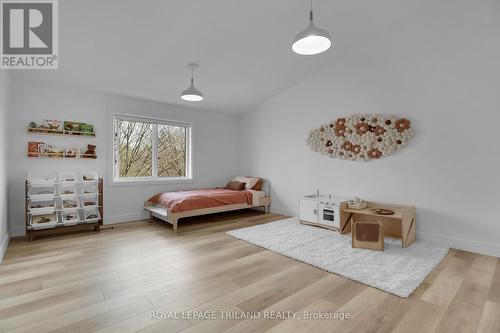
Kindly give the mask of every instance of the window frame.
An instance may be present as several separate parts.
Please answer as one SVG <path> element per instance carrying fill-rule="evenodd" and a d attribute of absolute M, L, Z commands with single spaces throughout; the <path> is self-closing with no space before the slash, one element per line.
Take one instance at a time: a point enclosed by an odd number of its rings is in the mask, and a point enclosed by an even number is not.
<path fill-rule="evenodd" d="M 111 115 L 111 159 L 111 186 L 130 185 L 165 184 L 193 183 L 193 167 L 192 128 L 193 126 L 191 122 L 177 121 L 124 114 L 116 113 Z M 153 126 L 152 133 L 152 175 L 140 177 L 119 177 L 119 158 L 117 159 L 118 154 L 119 141 L 116 137 L 118 132 L 117 123 L 118 120 L 149 123 Z M 182 177 L 158 177 L 158 145 L 158 125 L 167 125 L 184 127 L 186 132 L 186 176 Z"/>

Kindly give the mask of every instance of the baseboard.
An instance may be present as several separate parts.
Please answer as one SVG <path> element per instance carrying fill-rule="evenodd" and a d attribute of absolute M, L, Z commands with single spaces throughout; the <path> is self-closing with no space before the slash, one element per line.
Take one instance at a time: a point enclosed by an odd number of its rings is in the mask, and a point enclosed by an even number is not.
<path fill-rule="evenodd" d="M 148 219 L 149 215 L 145 212 L 141 212 L 139 213 L 129 214 L 117 215 L 105 216 L 104 219 L 104 225 L 123 223 L 128 222 L 141 220 Z M 11 230 L 12 237 L 18 237 L 25 236 L 25 230 L 24 228 L 20 229 L 21 228 L 17 229 L 13 228 Z"/>
<path fill-rule="evenodd" d="M 146 212 L 141 212 L 139 213 L 129 214 L 117 215 L 105 216 L 104 219 L 104 225 L 123 223 L 128 222 L 141 220 L 148 219 L 150 215 Z"/>
<path fill-rule="evenodd" d="M 417 232 L 417 238 L 437 243 L 443 244 L 455 249 L 471 252 L 492 256 L 496 257 L 500 257 L 500 245 L 473 240 L 464 239 L 446 236 L 444 235 L 425 232 Z"/>
<path fill-rule="evenodd" d="M 452 248 L 496 257 L 500 257 L 500 245 L 473 240 L 464 239 L 446 236 L 444 235 L 425 232 L 417 232 L 417 238 L 446 245 Z M 147 212 L 139 212 L 141 213 L 105 216 L 104 220 L 106 225 L 142 220 L 150 218 Z M 290 210 L 279 206 L 271 205 L 270 210 L 273 213 L 288 216 L 295 216 L 297 213 Z M 6 250 L 10 238 L 7 234 L 1 241 L 0 246 L 0 263 Z M 20 236 L 24 235 L 24 229 L 22 230 L 11 230 L 12 236 Z"/>
<path fill-rule="evenodd" d="M 113 224 L 123 223 L 128 222 L 149 219 L 150 216 L 148 212 L 144 211 L 143 212 L 130 214 L 117 215 L 105 216 L 104 219 L 104 225 Z M 282 208 L 271 205 L 270 208 L 270 212 L 282 215 L 289 216 L 293 216 L 297 214 Z M 262 209 L 258 207 L 252 209 Z"/>
<path fill-rule="evenodd" d="M 10 237 L 12 238 L 17 237 L 21 237 L 26 235 L 26 230 L 24 224 L 19 228 L 20 227 L 16 228 L 15 226 L 10 226 Z"/>
<path fill-rule="evenodd" d="M 455 249 L 471 252 L 492 256 L 496 257 L 500 257 L 500 245 L 473 240 L 451 237 L 440 234 L 437 234 L 425 232 L 417 232 L 417 238 L 432 242 L 433 242 L 448 246 Z M 272 205 L 270 211 L 277 214 L 288 216 L 296 216 L 297 213 L 285 208 Z"/>
<path fill-rule="evenodd" d="M 2 262 L 6 251 L 10 240 L 9 234 L 5 234 L 5 236 L 1 239 L 0 240 L 0 263 Z"/>
<path fill-rule="evenodd" d="M 296 216 L 298 212 L 294 212 L 285 208 L 276 206 L 272 204 L 271 204 L 270 208 L 270 212 L 281 215 L 290 216 Z"/>

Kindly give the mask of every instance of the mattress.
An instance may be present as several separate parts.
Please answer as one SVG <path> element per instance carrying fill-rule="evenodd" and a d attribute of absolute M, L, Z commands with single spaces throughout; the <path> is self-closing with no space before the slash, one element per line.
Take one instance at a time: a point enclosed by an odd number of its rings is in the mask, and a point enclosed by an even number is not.
<path fill-rule="evenodd" d="M 258 199 L 262 198 L 266 196 L 266 192 L 262 191 L 248 190 L 252 195 L 252 203 L 253 205 L 257 205 L 258 203 Z"/>
<path fill-rule="evenodd" d="M 248 190 L 238 191 L 223 189 L 201 189 L 199 190 L 181 191 L 160 193 L 150 198 L 149 201 L 158 206 L 164 207 L 173 213 L 221 206 L 235 204 L 244 204 L 253 205 L 253 193 Z M 262 191 L 254 191 L 258 193 Z"/>
<path fill-rule="evenodd" d="M 251 192 L 253 197 L 260 198 L 262 198 L 266 196 L 266 193 L 263 191 L 247 190 Z"/>

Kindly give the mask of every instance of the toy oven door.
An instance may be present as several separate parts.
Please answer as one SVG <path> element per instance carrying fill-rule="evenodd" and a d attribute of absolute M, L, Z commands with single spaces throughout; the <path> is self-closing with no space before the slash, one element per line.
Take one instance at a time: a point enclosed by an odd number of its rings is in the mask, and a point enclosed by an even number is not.
<path fill-rule="evenodd" d="M 322 224 L 330 225 L 333 226 L 338 227 L 338 222 L 336 217 L 338 208 L 333 205 L 328 204 L 324 204 L 321 208 L 321 212 L 320 219 Z"/>

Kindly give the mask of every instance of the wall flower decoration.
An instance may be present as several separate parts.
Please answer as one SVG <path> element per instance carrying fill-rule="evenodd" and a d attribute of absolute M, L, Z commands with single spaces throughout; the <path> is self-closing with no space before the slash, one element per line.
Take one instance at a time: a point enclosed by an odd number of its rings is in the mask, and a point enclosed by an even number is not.
<path fill-rule="evenodd" d="M 403 118 L 396 121 L 395 125 L 396 129 L 400 132 L 404 132 L 406 130 L 410 128 L 410 121 L 406 119 Z"/>
<path fill-rule="evenodd" d="M 314 151 L 332 157 L 351 160 L 372 160 L 393 154 L 403 148 L 414 135 L 410 120 L 393 115 L 377 114 L 356 114 L 339 118 L 320 127 L 311 131 L 307 140 L 308 146 Z"/>

